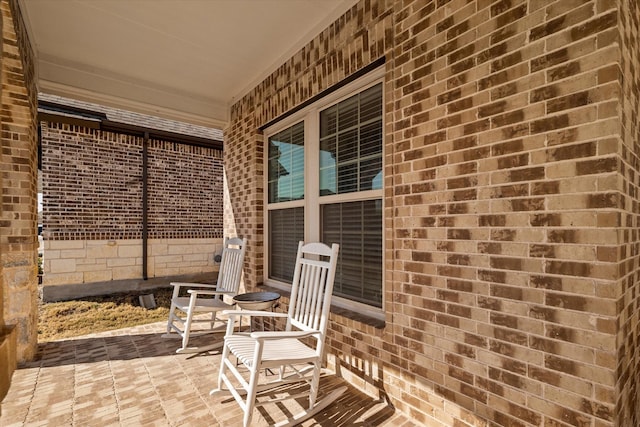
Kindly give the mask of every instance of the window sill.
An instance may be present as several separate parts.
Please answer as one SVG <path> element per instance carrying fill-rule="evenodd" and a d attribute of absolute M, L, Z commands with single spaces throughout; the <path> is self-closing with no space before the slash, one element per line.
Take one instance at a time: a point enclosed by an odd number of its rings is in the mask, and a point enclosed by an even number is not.
<path fill-rule="evenodd" d="M 333 314 L 349 320 L 364 325 L 362 326 L 371 327 L 380 330 L 385 329 L 385 321 L 381 319 L 370 316 L 340 307 L 332 304 L 330 311 Z M 257 287 L 257 291 L 276 292 L 288 300 L 290 296 L 290 292 L 281 288 L 262 284 Z"/>

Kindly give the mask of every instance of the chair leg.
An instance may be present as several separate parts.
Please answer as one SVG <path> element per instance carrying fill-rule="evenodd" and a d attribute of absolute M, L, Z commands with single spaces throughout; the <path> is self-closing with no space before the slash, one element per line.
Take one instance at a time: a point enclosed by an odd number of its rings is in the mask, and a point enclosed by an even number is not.
<path fill-rule="evenodd" d="M 314 370 L 312 380 L 310 387 L 309 402 L 309 410 L 313 409 L 315 403 L 319 388 L 320 370 L 321 369 L 320 362 L 316 361 L 314 364 Z"/>
<path fill-rule="evenodd" d="M 174 320 L 175 316 L 175 308 L 176 310 L 175 304 L 172 303 L 170 307 L 169 313 L 166 330 L 167 334 L 171 334 Z"/>
<path fill-rule="evenodd" d="M 247 396 L 245 404 L 244 427 L 249 427 L 255 405 L 257 390 L 259 373 L 261 369 L 261 365 L 259 361 L 262 359 L 263 347 L 263 342 L 256 342 L 255 345 L 253 358 L 253 362 L 250 368 L 249 387 L 247 391 Z"/>
<path fill-rule="evenodd" d="M 251 370 L 249 383 L 249 387 L 247 395 L 245 411 L 243 422 L 243 427 L 249 427 L 253 413 L 257 391 L 257 382 L 260 368 L 256 366 L 252 366 Z"/>
<path fill-rule="evenodd" d="M 226 370 L 226 364 L 225 362 L 229 356 L 229 352 L 230 352 L 229 348 L 225 342 L 223 345 L 223 349 L 221 357 L 220 368 L 220 372 L 219 370 L 217 389 L 215 390 L 222 390 L 224 385 L 223 378 L 226 374 L 225 372 Z"/>
<path fill-rule="evenodd" d="M 182 340 L 182 349 L 183 349 L 187 348 L 189 340 L 190 331 L 191 323 L 191 318 L 192 314 L 188 312 L 186 322 L 184 328 Z"/>
<path fill-rule="evenodd" d="M 185 321 L 183 333 L 182 348 L 185 349 L 188 345 L 191 328 L 192 320 L 194 313 L 195 305 L 197 297 L 195 294 L 192 294 L 190 298 L 190 302 Z"/>
<path fill-rule="evenodd" d="M 166 331 L 167 335 L 170 334 L 171 330 L 172 321 L 173 305 L 172 303 L 171 305 L 167 322 Z"/>
<path fill-rule="evenodd" d="M 169 313 L 167 324 L 167 335 L 169 335 L 172 331 L 173 323 L 176 316 L 175 312 L 176 310 L 176 306 L 174 302 L 178 296 L 179 294 L 180 286 L 176 285 L 174 285 Z"/>
<path fill-rule="evenodd" d="M 211 317 L 210 329 L 213 329 L 215 325 L 215 323 L 218 319 L 217 318 L 217 311 L 213 311 L 215 312 L 212 312 Z"/>

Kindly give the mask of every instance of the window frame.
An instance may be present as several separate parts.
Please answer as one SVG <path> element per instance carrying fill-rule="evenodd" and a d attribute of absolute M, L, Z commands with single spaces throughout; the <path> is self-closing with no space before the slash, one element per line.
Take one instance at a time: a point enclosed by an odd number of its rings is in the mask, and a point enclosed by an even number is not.
<path fill-rule="evenodd" d="M 366 200 L 381 200 L 383 216 L 381 225 L 382 241 L 382 281 L 381 285 L 382 301 L 381 308 L 359 302 L 343 297 L 333 295 L 332 304 L 340 307 L 383 320 L 386 306 L 385 297 L 385 280 L 386 274 L 385 253 L 384 212 L 385 207 L 384 188 L 385 152 L 385 98 L 384 65 L 355 80 L 278 122 L 272 124 L 264 130 L 264 143 L 266 148 L 270 137 L 302 121 L 304 122 L 304 196 L 302 200 L 268 203 L 268 149 L 264 149 L 264 195 L 263 216 L 265 225 L 264 230 L 264 257 L 263 280 L 265 284 L 285 290 L 290 289 L 291 284 L 269 278 L 269 211 L 303 206 L 304 212 L 304 241 L 321 241 L 321 205 Z M 382 188 L 348 193 L 320 196 L 320 163 L 319 159 L 320 141 L 320 112 L 377 84 L 382 84 L 382 169 Z"/>

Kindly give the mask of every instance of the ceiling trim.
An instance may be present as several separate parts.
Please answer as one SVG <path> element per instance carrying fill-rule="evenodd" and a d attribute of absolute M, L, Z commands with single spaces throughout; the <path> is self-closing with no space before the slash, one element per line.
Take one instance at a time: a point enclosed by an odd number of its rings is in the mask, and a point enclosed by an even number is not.
<path fill-rule="evenodd" d="M 203 137 L 172 131 L 109 120 L 104 113 L 90 111 L 83 108 L 74 107 L 45 101 L 46 102 L 39 102 L 38 121 L 45 121 L 55 123 L 61 123 L 86 127 L 92 129 L 124 134 L 140 137 L 148 136 L 149 138 L 195 146 L 210 148 L 222 151 L 224 146 L 222 140 Z"/>
<path fill-rule="evenodd" d="M 120 109 L 139 113 L 193 124 L 201 126 L 224 129 L 228 121 L 225 117 L 229 114 L 225 107 L 209 105 L 209 106 L 200 105 L 200 108 L 206 111 L 216 111 L 216 118 L 213 113 L 209 115 L 187 112 L 181 110 L 163 107 L 153 104 L 136 101 L 119 96 L 110 95 L 90 89 L 80 88 L 75 86 L 59 83 L 40 76 L 39 81 L 39 91 L 50 94 Z M 165 92 L 164 96 L 174 96 Z"/>

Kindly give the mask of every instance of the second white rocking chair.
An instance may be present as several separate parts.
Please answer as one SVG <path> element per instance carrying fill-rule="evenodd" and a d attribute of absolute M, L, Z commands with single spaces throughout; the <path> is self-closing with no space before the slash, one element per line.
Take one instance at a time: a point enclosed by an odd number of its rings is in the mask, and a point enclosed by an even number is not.
<path fill-rule="evenodd" d="M 224 311 L 229 315 L 217 388 L 210 393 L 230 392 L 244 411 L 243 426 L 249 427 L 255 406 L 282 400 L 308 396 L 308 409 L 279 425 L 296 424 L 323 409 L 345 391 L 346 387 L 340 387 L 319 402 L 315 401 L 318 391 L 322 360 L 339 247 L 336 243 L 330 247 L 322 243 L 303 244 L 299 244 L 289 305 L 288 314 L 282 313 L 247 311 Z M 233 328 L 237 316 L 261 316 L 286 319 L 285 331 L 238 332 Z M 288 383 L 306 381 L 310 387 L 303 393 L 264 402 L 256 402 L 257 393 Z M 277 379 L 258 385 L 261 371 L 267 369 L 280 369 Z M 249 378 L 244 378 L 241 372 L 246 372 Z"/>
<path fill-rule="evenodd" d="M 177 332 L 182 339 L 182 347 L 175 352 L 182 353 L 189 353 L 205 351 L 222 345 L 222 342 L 206 347 L 188 347 L 189 340 L 193 336 L 214 332 L 215 322 L 222 319 L 217 319 L 217 313 L 232 308 L 234 304 L 228 304 L 223 300 L 223 296 L 233 297 L 237 295 L 240 284 L 246 246 L 246 238 L 228 238 L 224 242 L 218 277 L 216 285 L 176 282 L 170 283 L 174 287 L 170 310 L 165 337 L 173 336 L 172 332 Z M 192 332 L 193 323 L 209 323 L 211 328 Z M 204 313 L 211 313 L 211 319 L 195 318 L 195 315 Z M 188 288 L 189 296 L 180 296 L 180 288 Z"/>

